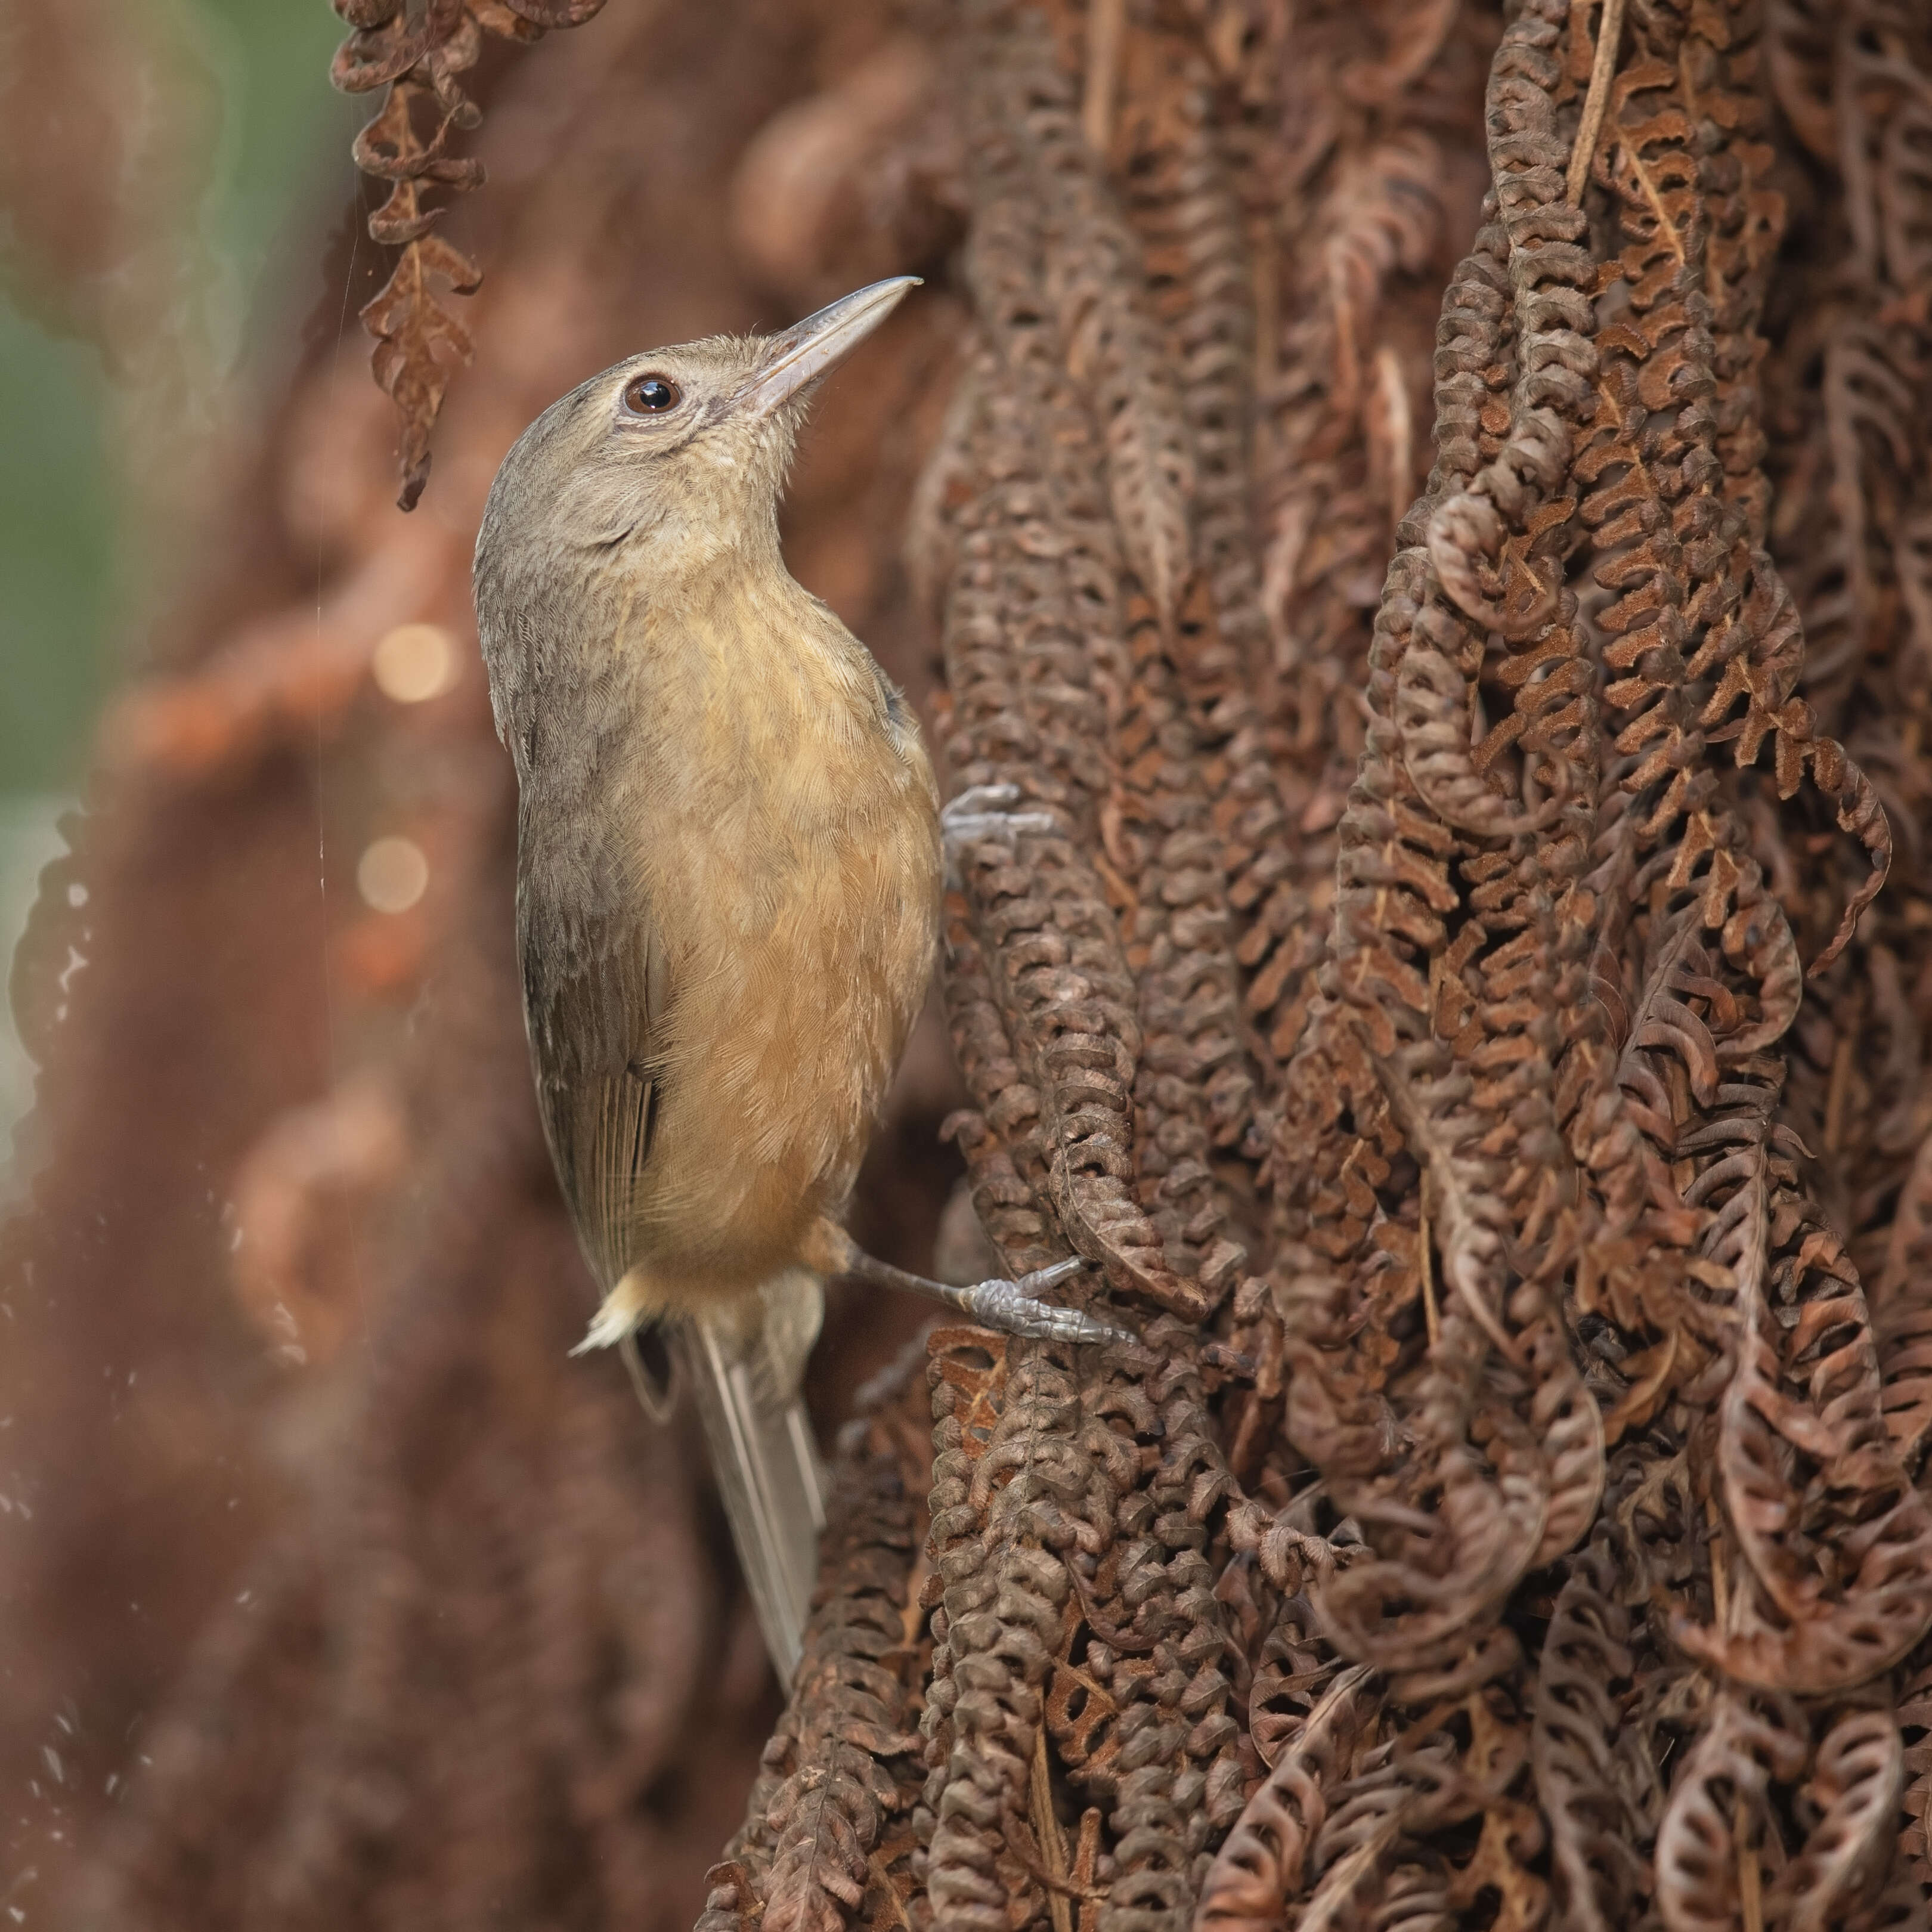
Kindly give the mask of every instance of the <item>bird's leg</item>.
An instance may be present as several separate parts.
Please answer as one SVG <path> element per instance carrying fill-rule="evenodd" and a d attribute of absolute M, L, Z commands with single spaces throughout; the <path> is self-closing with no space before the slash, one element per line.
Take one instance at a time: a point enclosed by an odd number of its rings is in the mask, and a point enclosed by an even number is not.
<path fill-rule="evenodd" d="M 1014 1280 L 990 1279 L 966 1286 L 951 1285 L 904 1271 L 855 1250 L 852 1262 L 843 1272 L 859 1280 L 920 1292 L 958 1309 L 978 1324 L 1024 1338 L 1090 1345 L 1132 1340 L 1124 1331 L 1097 1320 L 1082 1311 L 1038 1300 L 1040 1291 L 1078 1272 L 1082 1263 L 1072 1258 Z"/>
<path fill-rule="evenodd" d="M 1016 810 L 1022 796 L 1016 785 L 1003 783 L 970 788 L 946 803 L 940 814 L 941 836 L 949 877 L 957 881 L 959 848 L 968 841 L 992 836 L 1010 839 L 1022 831 L 1054 831 L 1058 821 L 1046 810 Z"/>
<path fill-rule="evenodd" d="M 1012 1280 L 992 1279 L 964 1286 L 945 1283 L 902 1270 L 865 1253 L 836 1223 L 821 1219 L 806 1238 L 806 1264 L 823 1273 L 924 1294 L 958 1310 L 981 1325 L 1025 1338 L 1086 1345 L 1132 1341 L 1132 1336 L 1081 1311 L 1040 1300 L 1040 1292 L 1077 1272 L 1084 1264 L 1072 1257 Z"/>

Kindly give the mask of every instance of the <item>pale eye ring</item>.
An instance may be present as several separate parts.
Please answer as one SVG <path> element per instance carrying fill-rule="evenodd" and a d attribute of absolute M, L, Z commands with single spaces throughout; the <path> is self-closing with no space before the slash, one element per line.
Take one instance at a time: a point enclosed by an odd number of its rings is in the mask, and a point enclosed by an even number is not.
<path fill-rule="evenodd" d="M 669 378 L 658 374 L 646 374 L 634 378 L 624 388 L 622 400 L 626 409 L 634 415 L 662 414 L 676 406 L 682 398 L 678 386 Z"/>

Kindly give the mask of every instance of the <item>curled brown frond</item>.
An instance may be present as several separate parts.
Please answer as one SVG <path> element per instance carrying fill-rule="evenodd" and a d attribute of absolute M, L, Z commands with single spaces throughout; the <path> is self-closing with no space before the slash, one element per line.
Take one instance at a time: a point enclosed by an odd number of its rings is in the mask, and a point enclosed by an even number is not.
<path fill-rule="evenodd" d="M 376 346 L 371 360 L 377 383 L 395 402 L 400 431 L 399 508 L 413 509 L 428 478 L 430 434 L 454 371 L 473 358 L 473 344 L 466 326 L 448 306 L 442 291 L 467 296 L 481 284 L 477 263 L 433 230 L 447 206 L 424 200 L 438 188 L 459 195 L 483 182 L 482 163 L 449 152 L 454 136 L 476 129 L 482 110 L 464 90 L 461 77 L 477 64 L 485 34 L 528 44 L 548 28 L 579 25 L 599 13 L 605 0 L 430 0 L 420 6 L 399 0 L 333 0 L 352 32 L 338 50 L 329 73 L 334 86 L 351 94 L 385 89 L 382 106 L 356 136 L 352 153 L 362 172 L 389 184 L 386 198 L 368 217 L 370 240 L 399 252 L 386 282 L 358 312 Z"/>
<path fill-rule="evenodd" d="M 1367 1691 L 1368 1670 L 1358 1665 L 1339 1673 L 1285 1744 L 1265 1780 L 1245 1806 L 1240 1820 L 1216 1856 L 1196 1908 L 1194 1926 L 1240 1932 L 1262 1932 L 1279 1922 L 1288 1899 L 1300 1890 L 1307 1855 L 1327 1816 L 1324 1788 L 1333 1788 L 1349 1760 L 1358 1724 L 1357 1705 Z"/>

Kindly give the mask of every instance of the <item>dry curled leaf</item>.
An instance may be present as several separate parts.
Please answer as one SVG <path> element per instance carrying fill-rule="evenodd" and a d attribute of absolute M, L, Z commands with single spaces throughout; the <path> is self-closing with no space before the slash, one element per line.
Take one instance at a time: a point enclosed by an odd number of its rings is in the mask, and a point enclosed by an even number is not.
<path fill-rule="evenodd" d="M 452 376 L 474 354 L 468 329 L 447 305 L 444 292 L 467 296 L 479 286 L 482 272 L 475 262 L 432 230 L 446 205 L 426 203 L 424 194 L 440 188 L 458 194 L 482 184 L 482 164 L 449 152 L 453 136 L 478 125 L 482 110 L 464 92 L 460 77 L 476 64 L 485 34 L 526 44 L 549 28 L 580 25 L 600 12 L 605 0 L 334 0 L 337 10 L 352 28 L 330 68 L 332 84 L 348 94 L 386 89 L 382 106 L 358 134 L 352 151 L 358 170 L 391 185 L 386 198 L 368 218 L 370 239 L 399 251 L 387 281 L 358 313 L 376 344 L 371 362 L 378 385 L 395 401 L 400 432 L 399 508 L 412 510 L 428 480 L 430 435 Z"/>

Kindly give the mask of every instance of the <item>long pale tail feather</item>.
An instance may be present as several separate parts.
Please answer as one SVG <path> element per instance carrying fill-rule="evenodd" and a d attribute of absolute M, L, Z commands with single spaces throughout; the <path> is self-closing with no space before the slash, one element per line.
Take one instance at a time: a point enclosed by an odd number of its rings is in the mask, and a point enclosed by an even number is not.
<path fill-rule="evenodd" d="M 761 1287 L 762 1319 L 754 1322 L 700 1316 L 680 1326 L 676 1342 L 697 1400 L 729 1521 L 764 1636 L 782 1681 L 788 1684 L 797 1666 L 816 1572 L 818 1538 L 824 1522 L 824 1477 L 800 1384 L 822 1316 L 822 1288 L 816 1276 L 795 1268 Z"/>

